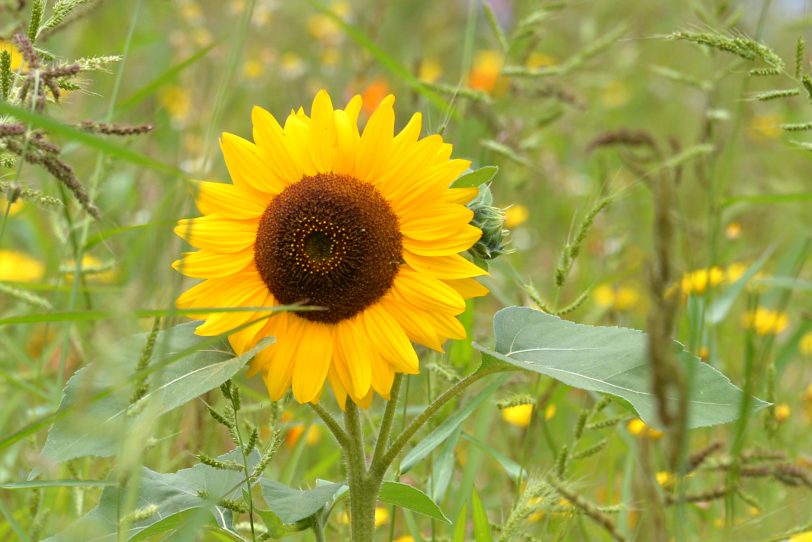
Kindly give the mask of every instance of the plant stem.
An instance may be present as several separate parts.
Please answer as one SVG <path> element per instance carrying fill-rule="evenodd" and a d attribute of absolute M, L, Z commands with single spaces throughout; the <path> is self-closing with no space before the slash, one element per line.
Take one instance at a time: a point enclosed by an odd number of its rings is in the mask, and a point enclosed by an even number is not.
<path fill-rule="evenodd" d="M 379 462 L 389 443 L 389 439 L 396 412 L 398 399 L 403 377 L 402 373 L 396 373 L 390 392 L 390 398 L 386 406 L 383 416 L 372 460 L 373 465 Z"/>
<path fill-rule="evenodd" d="M 439 396 L 418 416 L 404 429 L 385 454 L 379 457 L 379 460 L 372 463 L 369 470 L 373 477 L 381 479 L 390 465 L 415 433 L 443 406 L 477 381 L 492 374 L 505 371 L 505 367 L 497 366 L 477 370 L 458 382 Z"/>
<path fill-rule="evenodd" d="M 358 409 L 353 400 L 348 400 L 344 411 L 345 430 L 349 438 L 349 445 L 344 448 L 346 460 L 350 499 L 351 534 L 353 542 L 373 542 L 375 525 L 374 520 L 377 498 L 381 483 L 381 478 L 370 476 L 367 470 L 362 431 Z"/>
<path fill-rule="evenodd" d="M 341 427 L 338 421 L 326 410 L 318 404 L 308 403 L 311 408 L 322 420 L 344 450 L 350 446 L 350 438 L 347 434 Z M 349 398 L 347 402 L 351 402 Z"/>

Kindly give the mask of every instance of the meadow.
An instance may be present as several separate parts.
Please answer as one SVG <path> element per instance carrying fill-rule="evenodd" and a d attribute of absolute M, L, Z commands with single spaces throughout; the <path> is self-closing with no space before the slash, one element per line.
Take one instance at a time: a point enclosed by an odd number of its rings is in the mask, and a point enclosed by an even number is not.
<path fill-rule="evenodd" d="M 592 1 L 524 0 L 377 1 L 369 0 L 0 0 L 0 541 L 205 540 L 545 541 L 812 541 L 812 268 L 812 186 L 808 174 L 812 150 L 812 6 L 799 0 Z M 213 285 L 237 263 L 240 232 L 216 232 L 218 275 L 194 274 L 195 257 L 182 255 L 201 247 L 203 223 L 178 220 L 257 208 L 248 236 L 287 225 L 272 223 L 257 186 L 277 178 L 256 169 L 261 161 L 228 133 L 262 144 L 277 134 L 255 106 L 265 109 L 291 134 L 315 134 L 329 99 L 329 133 L 340 142 L 343 118 L 391 138 L 377 121 L 393 108 L 395 133 L 413 129 L 412 114 L 422 113 L 409 170 L 432 143 L 451 177 L 446 216 L 426 216 L 413 242 L 402 218 L 404 256 L 386 288 L 397 289 L 403 268 L 431 270 L 430 259 L 452 223 L 452 204 L 476 238 L 453 252 L 466 256 L 444 280 L 412 277 L 426 316 L 410 320 L 397 310 L 373 324 L 354 352 L 335 338 L 334 354 L 364 363 L 365 341 L 388 348 L 387 336 L 414 342 L 419 371 L 388 350 L 364 377 L 325 365 L 315 388 L 319 340 L 273 322 L 307 322 L 320 331 L 345 317 L 317 316 L 334 301 L 329 291 L 315 304 L 271 287 L 273 268 L 263 268 L 260 249 L 249 258 L 274 296 L 275 309 L 226 298 L 220 286 L 183 295 L 203 277 Z M 420 194 L 422 178 L 407 176 L 382 209 L 413 197 L 410 213 L 447 208 Z M 317 165 L 312 177 L 339 194 L 337 180 L 359 183 L 356 177 L 319 171 L 319 146 L 297 153 L 289 155 Z M 297 339 L 292 347 L 269 331 L 244 341 L 252 317 Z M 302 246 L 315 261 L 336 248 L 316 235 Z M 440 296 L 463 304 L 446 320 L 429 314 Z M 279 377 L 282 351 L 308 364 Z M 232 184 L 251 196 L 233 204 L 227 189 L 198 181 Z M 388 152 L 362 148 L 357 156 L 385 165 Z M 352 290 L 366 310 L 367 285 Z M 370 224 L 390 227 L 376 210 Z M 454 151 L 441 157 L 440 136 Z M 274 340 L 277 358 L 262 357 Z"/>

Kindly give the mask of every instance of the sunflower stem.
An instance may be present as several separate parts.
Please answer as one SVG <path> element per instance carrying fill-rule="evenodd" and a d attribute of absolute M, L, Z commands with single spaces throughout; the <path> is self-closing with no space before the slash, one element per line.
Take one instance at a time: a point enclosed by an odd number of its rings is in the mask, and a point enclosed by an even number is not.
<path fill-rule="evenodd" d="M 485 377 L 495 373 L 504 371 L 504 367 L 492 366 L 474 372 L 458 382 L 439 396 L 419 415 L 405 428 L 386 452 L 370 465 L 370 476 L 377 480 L 381 480 L 394 460 L 417 431 L 440 409 L 448 402 L 457 396 L 470 386 Z"/>
<path fill-rule="evenodd" d="M 345 430 L 349 438 L 349 446 L 344 448 L 350 497 L 351 536 L 353 542 L 373 542 L 375 525 L 374 518 L 377 499 L 381 484 L 381 478 L 370 475 L 367 469 L 363 435 L 358 409 L 354 402 L 348 399 L 346 405 L 344 414 Z"/>
<path fill-rule="evenodd" d="M 339 422 L 325 409 L 321 405 L 310 403 L 308 404 L 311 408 L 322 420 L 338 442 L 341 447 L 346 450 L 350 444 L 350 437 L 341 427 Z"/>
<path fill-rule="evenodd" d="M 390 392 L 390 398 L 386 405 L 378 435 L 371 464 L 374 465 L 379 463 L 389 444 L 390 435 L 395 416 L 401 386 L 403 377 L 402 373 L 396 373 L 394 379 Z"/>

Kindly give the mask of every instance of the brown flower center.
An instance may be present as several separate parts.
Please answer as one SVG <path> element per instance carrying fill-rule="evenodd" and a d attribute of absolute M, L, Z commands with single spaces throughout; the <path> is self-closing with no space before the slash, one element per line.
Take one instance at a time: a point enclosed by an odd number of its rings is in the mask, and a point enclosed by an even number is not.
<path fill-rule="evenodd" d="M 323 307 L 327 310 L 297 313 L 302 317 L 315 322 L 335 323 L 351 317 L 378 301 L 391 287 L 402 260 L 402 244 L 397 218 L 389 204 L 372 185 L 349 176 L 331 173 L 308 176 L 288 187 L 270 202 L 260 220 L 254 251 L 254 259 L 259 273 L 269 290 L 280 303 L 287 304 L 299 302 Z"/>

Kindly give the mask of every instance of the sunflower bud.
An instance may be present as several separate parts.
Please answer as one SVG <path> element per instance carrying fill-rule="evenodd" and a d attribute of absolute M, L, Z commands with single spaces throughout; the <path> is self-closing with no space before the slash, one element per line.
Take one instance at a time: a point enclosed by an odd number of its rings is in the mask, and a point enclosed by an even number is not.
<path fill-rule="evenodd" d="M 483 233 L 479 241 L 468 250 L 476 259 L 491 260 L 509 251 L 507 238 L 510 232 L 504 228 L 505 215 L 503 209 L 493 206 L 493 197 L 488 184 L 482 184 L 479 188 L 479 194 L 467 205 L 474 213 L 471 224 L 481 229 Z"/>

